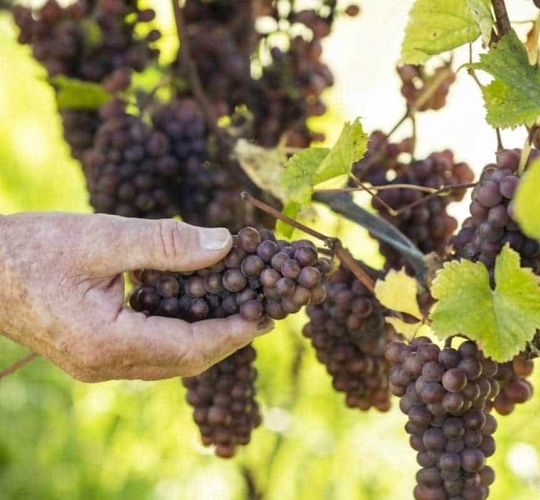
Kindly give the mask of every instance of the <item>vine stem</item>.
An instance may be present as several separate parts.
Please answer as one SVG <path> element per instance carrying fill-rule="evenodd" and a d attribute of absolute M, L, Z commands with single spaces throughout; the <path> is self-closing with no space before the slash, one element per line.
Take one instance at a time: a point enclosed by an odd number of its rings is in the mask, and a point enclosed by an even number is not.
<path fill-rule="evenodd" d="M 491 0 L 492 5 L 496 20 L 499 38 L 507 34 L 511 31 L 511 26 L 508 15 L 506 7 L 504 0 Z"/>
<path fill-rule="evenodd" d="M 225 144 L 229 143 L 227 136 L 219 126 L 215 114 L 203 88 L 196 68 L 190 56 L 189 43 L 187 32 L 182 9 L 179 4 L 179 0 L 172 0 L 172 4 L 178 40 L 180 45 L 179 52 L 180 57 L 187 71 L 187 76 L 190 88 L 205 117 L 207 124 L 217 138 Z"/>
<path fill-rule="evenodd" d="M 396 215 L 394 210 L 384 200 L 378 196 L 376 192 L 374 192 L 365 184 L 351 172 L 348 176 L 357 184 L 358 188 L 366 192 L 373 198 L 377 199 L 391 215 Z"/>
<path fill-rule="evenodd" d="M 357 278 L 369 290 L 374 294 L 375 283 L 373 279 L 359 266 L 354 258 L 347 249 L 343 247 L 339 239 L 327 236 L 304 225 L 294 220 L 275 209 L 269 205 L 254 197 L 247 192 L 241 192 L 242 199 L 254 205 L 254 206 L 293 227 L 322 241 Z"/>
<path fill-rule="evenodd" d="M 397 211 L 397 215 L 408 209 L 416 207 L 416 206 L 426 202 L 433 198 L 442 194 L 447 194 L 456 189 L 469 188 L 475 187 L 479 182 L 468 183 L 445 186 L 441 188 L 436 190 L 429 194 L 401 208 Z"/>
<path fill-rule="evenodd" d="M 1 379 L 10 374 L 16 371 L 28 363 L 40 356 L 36 353 L 31 353 L 26 356 L 20 359 L 6 368 L 0 372 L 0 379 Z"/>
<path fill-rule="evenodd" d="M 408 184 L 390 184 L 392 185 L 371 186 L 366 189 L 361 185 L 358 187 L 351 187 L 327 189 L 322 189 L 314 190 L 315 193 L 347 192 L 355 192 L 369 189 L 375 191 L 381 191 L 393 189 L 409 189 L 429 193 L 435 193 L 439 191 L 438 189 L 425 186 L 414 185 Z"/>
<path fill-rule="evenodd" d="M 396 216 L 404 211 L 426 202 L 436 196 L 444 194 L 445 195 L 456 189 L 459 189 L 475 187 L 478 183 L 474 182 L 472 183 L 456 184 L 442 187 L 438 189 L 421 186 L 404 184 L 397 184 L 378 186 L 371 186 L 367 188 L 360 182 L 360 187 L 354 188 L 339 188 L 315 190 L 314 193 L 345 193 L 363 190 L 376 197 L 385 207 L 390 214 L 391 215 Z M 428 194 L 415 201 L 396 210 L 391 207 L 382 200 L 373 194 L 370 190 L 377 191 L 389 190 L 390 189 L 409 189 L 424 192 Z"/>
<path fill-rule="evenodd" d="M 312 236 L 322 241 L 326 244 L 327 240 L 331 240 L 332 238 L 327 236 L 300 223 L 282 213 L 276 209 L 256 198 L 249 193 L 245 191 L 241 193 L 241 198 L 246 201 L 277 219 L 281 220 L 292 227 Z"/>

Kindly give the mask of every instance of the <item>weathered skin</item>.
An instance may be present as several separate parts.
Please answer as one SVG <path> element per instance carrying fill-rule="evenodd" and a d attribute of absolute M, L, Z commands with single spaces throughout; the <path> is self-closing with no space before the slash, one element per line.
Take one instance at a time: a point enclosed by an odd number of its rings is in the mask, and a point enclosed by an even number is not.
<path fill-rule="evenodd" d="M 121 273 L 142 268 L 177 271 L 188 271 L 207 267 L 224 257 L 232 245 L 232 237 L 226 229 L 202 229 L 172 220 L 152 221 L 97 214 L 27 213 L 0 217 L 0 331 L 10 339 L 26 346 L 59 366 L 76 379 L 86 382 L 96 382 L 114 379 L 136 379 L 151 380 L 198 374 L 273 327 L 270 319 L 259 324 L 243 320 L 238 314 L 224 319 L 207 320 L 192 324 L 175 319 L 147 316 L 124 307 L 124 281 Z"/>

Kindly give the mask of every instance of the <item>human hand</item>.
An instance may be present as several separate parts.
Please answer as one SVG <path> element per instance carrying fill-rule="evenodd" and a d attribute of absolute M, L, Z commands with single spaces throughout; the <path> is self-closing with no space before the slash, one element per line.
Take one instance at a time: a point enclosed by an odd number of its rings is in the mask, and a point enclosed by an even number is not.
<path fill-rule="evenodd" d="M 76 379 L 87 382 L 96 382 L 114 379 L 139 379 L 150 380 L 198 374 L 272 328 L 273 322 L 268 320 L 259 324 L 247 321 L 236 315 L 223 319 L 212 319 L 191 324 L 177 319 L 147 316 L 124 307 L 124 281 L 122 273 L 143 268 L 177 271 L 188 271 L 207 267 L 224 257 L 232 245 L 232 237 L 226 229 L 197 228 L 171 219 L 154 221 L 99 214 L 25 213 L 0 217 L 0 330 L 9 338 L 28 347 L 59 366 Z"/>

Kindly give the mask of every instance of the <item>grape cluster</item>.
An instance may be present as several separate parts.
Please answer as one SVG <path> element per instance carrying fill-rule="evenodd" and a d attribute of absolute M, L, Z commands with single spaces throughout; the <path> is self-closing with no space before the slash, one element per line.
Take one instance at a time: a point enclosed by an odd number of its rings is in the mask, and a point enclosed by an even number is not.
<path fill-rule="evenodd" d="M 424 159 L 405 163 L 400 160 L 400 154 L 408 152 L 411 143 L 406 140 L 398 144 L 387 143 L 385 134 L 378 132 L 371 135 L 370 151 L 364 159 L 353 166 L 353 173 L 363 181 L 375 185 L 389 187 L 393 185 L 400 186 L 407 185 L 435 189 L 472 182 L 474 175 L 467 163 L 455 162 L 453 154 L 450 150 L 433 153 Z M 378 198 L 373 198 L 372 205 L 381 216 L 393 224 L 404 234 L 424 253 L 434 252 L 444 255 L 448 240 L 457 228 L 457 220 L 447 213 L 447 208 L 450 203 L 463 200 L 466 188 L 454 188 L 445 196 L 433 196 L 426 198 L 429 194 L 425 192 L 404 187 L 397 188 L 381 190 L 377 193 Z M 380 241 L 380 251 L 386 259 L 386 268 L 400 268 L 406 265 L 401 255 L 386 243 Z M 398 213 L 394 214 L 389 212 L 385 204 Z"/>
<path fill-rule="evenodd" d="M 318 303 L 325 299 L 325 290 L 322 281 L 329 270 L 329 261 L 319 258 L 314 245 L 305 239 L 289 243 L 283 240 L 276 240 L 271 232 L 245 227 L 235 237 L 233 247 L 224 259 L 211 267 L 187 274 L 157 271 L 148 269 L 142 270 L 138 279 L 140 285 L 130 296 L 130 307 L 145 314 L 179 318 L 191 322 L 212 318 L 226 317 L 238 313 L 248 320 L 255 321 L 264 315 L 281 320 L 291 313 L 295 313 L 309 303 Z M 200 375 L 183 379 L 188 390 L 187 401 L 194 406 L 194 419 L 199 427 L 204 444 L 216 444 L 216 455 L 230 458 L 234 453 L 237 445 L 249 442 L 252 429 L 260 424 L 260 413 L 255 397 L 256 370 L 250 365 L 256 357 L 253 347 L 249 346 L 233 354 Z"/>
<path fill-rule="evenodd" d="M 386 358 L 392 365 L 390 376 L 390 386 L 392 393 L 400 398 L 400 410 L 409 417 L 404 429 L 410 436 L 410 445 L 417 452 L 417 462 L 421 467 L 416 476 L 417 484 L 414 490 L 414 498 L 418 500 L 465 498 L 483 500 L 489 496 L 489 488 L 495 478 L 493 469 L 486 464 L 486 459 L 495 453 L 495 442 L 492 436 L 497 427 L 496 419 L 486 409 L 486 402 L 496 397 L 499 391 L 499 384 L 495 378 L 498 367 L 497 363 L 483 356 L 474 342 L 465 341 L 458 348 L 446 347 L 442 350 L 426 337 L 418 337 L 409 344 L 393 341 L 386 350 Z"/>
<path fill-rule="evenodd" d="M 157 57 L 159 51 L 151 46 L 161 35 L 157 30 L 151 30 L 143 37 L 138 37 L 135 32 L 140 23 L 144 24 L 154 19 L 155 13 L 152 9 L 139 10 L 135 1 L 129 0 L 97 0 L 90 2 L 79 0 L 65 7 L 60 6 L 56 0 L 48 0 L 40 9 L 35 10 L 19 5 L 14 8 L 14 19 L 20 31 L 18 42 L 31 45 L 34 57 L 43 64 L 50 76 L 62 75 L 87 81 L 100 82 L 116 73 L 113 79 L 120 80 L 129 70 L 142 71 L 150 61 Z"/>
<path fill-rule="evenodd" d="M 237 1 L 221 0 L 210 2 L 198 0 L 187 0 L 183 10 L 185 25 L 185 36 L 188 42 L 191 58 L 206 95 L 210 98 L 216 116 L 231 115 L 237 105 L 245 104 L 247 88 L 251 79 L 250 66 L 250 57 L 256 44 L 256 39 L 251 10 L 250 2 L 246 0 Z M 178 74 L 186 76 L 190 71 L 180 53 L 174 65 Z"/>
<path fill-rule="evenodd" d="M 259 34 L 264 42 L 260 46 L 269 52 L 264 55 L 271 61 L 263 67 L 260 78 L 253 81 L 248 94 L 248 106 L 254 117 L 254 139 L 263 147 L 273 147 L 286 135 L 286 145 L 293 147 L 307 147 L 314 140 L 322 140 L 324 135 L 312 132 L 307 125 L 308 118 L 323 115 L 327 109 L 322 99 L 323 92 L 334 84 L 333 74 L 322 58 L 322 48 L 321 41 L 330 33 L 335 16 L 334 8 L 327 4 L 323 9 L 304 9 L 300 10 L 268 9 L 265 16 L 269 18 L 267 25 L 280 26 L 289 35 L 288 47 L 284 48 L 281 38 L 274 41 L 271 31 L 260 31 Z M 302 31 L 307 32 L 307 36 L 295 34 Z"/>
<path fill-rule="evenodd" d="M 233 248 L 223 260 L 207 269 L 200 270 L 192 274 L 184 274 L 143 270 L 140 277 L 142 286 L 135 290 L 130 299 L 131 306 L 137 311 L 146 311 L 151 315 L 175 317 L 190 321 L 198 321 L 208 318 L 225 317 L 239 312 L 246 320 L 257 320 L 264 314 L 274 319 L 282 319 L 291 313 L 295 313 L 309 303 L 320 303 L 325 297 L 323 279 L 329 271 L 328 260 L 319 258 L 313 243 L 307 240 L 300 240 L 290 243 L 283 240 L 276 240 L 270 231 L 247 227 L 241 229 L 235 237 Z"/>
<path fill-rule="evenodd" d="M 532 374 L 534 367 L 534 363 L 532 359 L 527 359 L 523 354 L 519 354 L 510 361 L 505 363 L 498 363 L 498 371 L 495 378 L 499 383 L 500 387 L 500 391 L 498 395 L 492 402 L 493 409 L 502 415 L 507 415 L 513 412 L 516 404 L 521 404 L 526 402 L 531 399 L 533 392 L 533 388 L 531 383 L 525 379 Z"/>
<path fill-rule="evenodd" d="M 381 411 L 390 410 L 389 373 L 389 364 L 385 358 L 385 350 L 389 341 L 397 337 L 392 327 L 385 322 L 385 311 L 373 294 L 345 267 L 341 266 L 338 270 L 330 276 L 325 285 L 327 296 L 321 304 L 310 304 L 307 308 L 309 321 L 304 327 L 302 332 L 311 342 L 316 351 L 317 358 L 326 368 L 331 377 L 334 390 L 346 393 L 346 406 L 367 410 L 373 407 Z M 366 267 L 366 272 L 375 273 Z"/>
<path fill-rule="evenodd" d="M 60 116 L 62 121 L 63 135 L 65 141 L 70 147 L 71 155 L 76 159 L 81 161 L 86 150 L 92 147 L 95 135 L 99 127 L 101 122 L 98 111 L 81 109 L 63 108 L 60 112 Z"/>
<path fill-rule="evenodd" d="M 184 16 L 186 24 L 191 24 L 208 20 L 217 21 L 225 25 L 229 25 L 234 30 L 236 24 L 240 24 L 235 20 L 244 13 L 243 12 L 250 0 L 214 0 L 209 2 L 208 0 L 186 0 L 184 8 Z"/>
<path fill-rule="evenodd" d="M 406 159 L 410 159 L 413 149 L 413 140 L 410 138 L 406 138 L 397 143 L 390 142 L 388 137 L 383 131 L 375 130 L 370 134 L 368 144 L 368 149 L 362 159 L 353 164 L 351 171 L 355 177 L 366 183 L 376 186 L 387 184 L 389 176 L 393 176 L 397 174 L 401 174 L 407 170 L 407 164 Z"/>
<path fill-rule="evenodd" d="M 85 81 L 100 83 L 106 91 L 113 93 L 127 89 L 131 83 L 131 71 L 143 71 L 149 63 L 157 58 L 159 51 L 151 46 L 161 36 L 158 30 L 148 28 L 145 37 L 140 37 L 136 34 L 142 26 L 155 18 L 155 12 L 151 9 L 138 9 L 137 2 L 130 0 L 97 0 L 90 2 L 79 0 L 65 7 L 59 5 L 56 0 L 48 0 L 41 8 L 35 10 L 19 5 L 13 7 L 14 19 L 20 31 L 19 42 L 31 46 L 33 55 L 45 68 L 49 76 L 64 76 Z M 64 138 L 69 145 L 74 158 L 81 160 L 85 150 L 91 147 L 100 122 L 97 110 L 67 107 L 60 110 L 64 133 Z"/>
<path fill-rule="evenodd" d="M 168 138 L 170 146 L 169 154 L 160 161 L 159 173 L 172 181 L 169 191 L 179 209 L 178 213 L 185 222 L 198 225 L 209 225 L 203 216 L 212 198 L 215 194 L 216 185 L 214 171 L 206 165 L 207 157 L 207 140 L 208 134 L 205 120 L 196 102 L 190 97 L 177 97 L 168 102 L 155 105 L 150 116 L 154 129 Z"/>
<path fill-rule="evenodd" d="M 203 22 L 192 24 L 186 27 L 191 55 L 206 94 L 210 97 L 215 109 L 216 115 L 229 115 L 237 105 L 245 102 L 245 94 L 249 79 L 250 72 L 249 59 L 235 41 L 232 33 L 227 27 L 216 21 L 208 20 Z M 187 74 L 188 69 L 183 67 L 183 62 L 180 57 L 177 63 L 179 74 Z"/>
<path fill-rule="evenodd" d="M 255 397 L 256 393 L 255 382 L 257 378 L 257 370 L 252 364 L 256 357 L 256 351 L 251 344 L 242 348 L 199 375 L 191 377 L 184 377 L 182 381 L 187 390 L 186 401 L 194 408 L 193 418 L 200 431 L 202 443 L 207 446 L 215 444 L 215 454 L 222 458 L 230 458 L 234 456 L 238 445 L 246 445 L 250 442 L 252 430 L 261 424 L 262 419 L 259 405 Z"/>
<path fill-rule="evenodd" d="M 540 272 L 540 244 L 524 235 L 521 231 L 513 213 L 511 202 L 515 194 L 519 179 L 516 173 L 519 164 L 520 150 L 503 150 L 498 153 L 496 164 L 489 164 L 484 167 L 478 184 L 471 193 L 472 200 L 469 208 L 471 216 L 464 221 L 461 229 L 452 241 L 455 251 L 455 257 L 469 260 L 482 262 L 488 269 L 492 278 L 495 260 L 504 245 L 508 243 L 510 247 L 520 254 L 522 266 L 532 268 L 535 273 Z M 531 159 L 538 156 L 540 152 L 532 150 Z"/>
<path fill-rule="evenodd" d="M 446 104 L 446 100 L 450 87 L 455 81 L 456 75 L 445 65 L 435 68 L 432 73 L 428 73 L 423 65 L 415 65 L 407 64 L 397 68 L 397 72 L 402 82 L 401 93 L 405 97 L 408 107 L 415 106 L 420 96 L 433 84 L 434 80 L 442 79 L 441 81 L 430 97 L 426 101 L 416 108 L 417 111 L 434 110 L 439 110 Z"/>
<path fill-rule="evenodd" d="M 101 125 L 96 133 L 92 148 L 86 150 L 83 156 L 83 166 L 87 179 L 87 184 L 90 194 L 90 202 L 95 211 L 131 217 L 156 218 L 169 217 L 177 214 L 179 210 L 170 193 L 172 186 L 180 180 L 174 176 L 178 170 L 178 162 L 172 154 L 169 139 L 165 134 L 152 129 L 142 121 L 141 117 L 127 114 L 124 101 L 115 98 L 100 108 Z"/>

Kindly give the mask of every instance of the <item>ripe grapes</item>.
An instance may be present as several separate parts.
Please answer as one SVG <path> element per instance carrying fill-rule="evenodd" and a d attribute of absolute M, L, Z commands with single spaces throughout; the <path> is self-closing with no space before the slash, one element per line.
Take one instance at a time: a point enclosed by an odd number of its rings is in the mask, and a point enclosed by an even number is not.
<path fill-rule="evenodd" d="M 400 410 L 409 417 L 404 429 L 410 436 L 410 445 L 417 453 L 417 462 L 421 467 L 416 476 L 417 484 L 414 490 L 414 498 L 418 500 L 457 498 L 473 498 L 482 500 L 488 497 L 489 489 L 495 478 L 493 469 L 486 464 L 486 460 L 495 452 L 495 443 L 492 436 L 496 429 L 496 420 L 489 412 L 490 406 L 485 404 L 498 395 L 499 385 L 495 379 L 499 365 L 483 355 L 474 342 L 465 341 L 458 348 L 446 347 L 442 350 L 427 337 L 417 337 L 408 344 L 397 341 L 389 344 L 386 351 L 386 359 L 391 363 L 390 386 L 392 393 L 400 398 Z"/>
<path fill-rule="evenodd" d="M 384 134 L 377 132 L 372 134 L 370 146 L 373 152 L 367 154 L 365 158 L 353 166 L 353 172 L 362 181 L 387 188 L 396 185 L 396 189 L 386 189 L 378 191 L 377 198 L 373 198 L 372 205 L 381 216 L 393 224 L 405 235 L 424 253 L 436 252 L 441 255 L 445 254 L 449 238 L 457 228 L 457 220 L 447 213 L 447 208 L 450 203 L 463 200 L 466 188 L 454 188 L 445 196 L 426 197 L 430 194 L 418 190 L 413 187 L 436 189 L 472 182 L 474 174 L 467 164 L 462 162 L 456 163 L 452 152 L 448 150 L 430 154 L 427 158 L 406 163 L 401 162 L 399 158 L 401 153 L 409 152 L 410 145 L 406 140 L 399 144 L 387 143 Z M 380 251 L 386 259 L 385 267 L 399 269 L 405 265 L 405 261 L 400 254 L 385 242 L 380 242 Z M 385 204 L 395 211 L 400 211 L 396 214 L 389 212 Z M 411 188 L 403 187 L 410 184 Z"/>
<path fill-rule="evenodd" d="M 303 328 L 303 335 L 309 338 L 317 354 L 317 358 L 326 368 L 332 379 L 332 384 L 335 390 L 345 393 L 347 406 L 364 410 L 374 407 L 381 411 L 388 411 L 390 407 L 390 395 L 388 383 L 389 365 L 383 356 L 387 343 L 397 337 L 392 327 L 385 322 L 385 310 L 370 291 L 342 265 L 327 281 L 325 285 L 327 296 L 323 303 L 307 305 L 307 313 L 310 320 Z M 366 267 L 366 271 L 374 273 Z"/>
<path fill-rule="evenodd" d="M 95 135 L 93 146 L 84 152 L 82 161 L 90 194 L 90 202 L 95 211 L 131 217 L 157 218 L 174 216 L 179 213 L 179 208 L 174 202 L 170 188 L 181 179 L 168 176 L 169 169 L 174 172 L 179 169 L 178 162 L 172 155 L 172 146 L 167 136 L 160 132 L 151 129 L 140 117 L 126 113 L 126 104 L 116 97 L 101 108 L 100 113 L 102 122 Z"/>
<path fill-rule="evenodd" d="M 455 258 L 463 258 L 474 262 L 479 261 L 486 265 L 492 279 L 495 260 L 503 247 L 506 243 L 521 256 L 521 262 L 524 267 L 530 267 L 536 273 L 540 272 L 540 243 L 522 234 L 512 209 L 512 200 L 519 182 L 519 178 L 516 173 L 519 164 L 520 150 L 501 150 L 498 154 L 496 164 L 489 164 L 484 167 L 478 183 L 471 195 L 472 200 L 469 208 L 471 216 L 464 221 L 461 229 L 452 241 L 455 252 Z M 540 155 L 538 151 L 533 150 L 531 160 Z"/>
<path fill-rule="evenodd" d="M 436 79 L 442 79 L 433 93 L 424 103 L 414 109 L 418 111 L 433 110 L 438 110 L 445 106 L 450 87 L 455 81 L 456 75 L 445 65 L 435 68 L 432 73 L 427 72 L 425 67 L 421 65 L 406 64 L 397 68 L 397 72 L 402 82 L 401 94 L 405 97 L 408 107 L 415 106 L 418 101 L 420 96 L 431 86 Z"/>
<path fill-rule="evenodd" d="M 139 286 L 132 292 L 129 301 L 132 308 L 150 315 L 173 317 L 192 322 L 200 321 L 209 318 L 222 318 L 238 313 L 251 322 L 259 320 L 265 315 L 275 319 L 283 319 L 289 314 L 297 312 L 308 303 L 320 303 L 325 297 L 324 280 L 330 269 L 328 261 L 318 257 L 314 244 L 307 240 L 290 242 L 275 239 L 271 232 L 245 227 L 234 238 L 234 244 L 226 258 L 210 267 L 190 273 L 163 272 L 147 269 L 142 270 L 138 277 Z M 199 375 L 182 380 L 188 391 L 187 400 L 194 408 L 193 418 L 199 427 L 203 444 L 216 444 L 215 454 L 227 458 L 233 456 L 237 446 L 249 443 L 252 429 L 261 423 L 260 409 L 255 399 L 257 371 L 252 365 L 257 353 L 248 345 Z"/>

